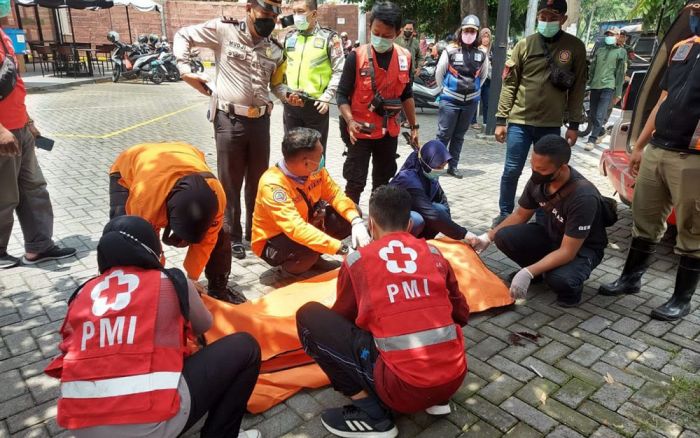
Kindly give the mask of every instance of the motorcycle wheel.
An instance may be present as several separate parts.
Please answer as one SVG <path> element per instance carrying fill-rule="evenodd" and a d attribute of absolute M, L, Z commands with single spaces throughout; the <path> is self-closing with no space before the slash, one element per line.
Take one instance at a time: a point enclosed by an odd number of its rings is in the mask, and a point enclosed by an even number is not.
<path fill-rule="evenodd" d="M 175 68 L 175 69 L 170 70 L 167 76 L 166 77 L 167 80 L 171 82 L 176 82 L 180 80 L 180 75 L 179 71 Z"/>
<path fill-rule="evenodd" d="M 196 63 L 196 71 L 199 72 L 204 72 L 204 67 L 202 62 L 198 61 Z"/>
<path fill-rule="evenodd" d="M 150 75 L 150 79 L 153 83 L 157 85 L 162 83 L 164 81 L 165 77 L 165 76 L 162 72 L 157 69 L 153 69 Z"/>
<path fill-rule="evenodd" d="M 119 69 L 118 66 L 115 65 L 113 70 L 112 73 L 112 82 L 114 83 L 118 82 L 119 79 L 121 74 Z"/>

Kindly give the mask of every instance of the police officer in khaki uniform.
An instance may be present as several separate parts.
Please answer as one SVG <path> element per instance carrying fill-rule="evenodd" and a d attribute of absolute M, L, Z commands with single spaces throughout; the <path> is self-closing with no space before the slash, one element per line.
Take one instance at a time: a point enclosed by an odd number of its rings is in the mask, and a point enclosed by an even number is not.
<path fill-rule="evenodd" d="M 677 44 L 672 49 L 667 69 L 660 83 L 661 94 L 636 142 L 630 161 L 630 173 L 637 177 L 632 205 L 633 221 L 633 237 L 621 277 L 613 283 L 600 286 L 599 292 L 604 295 L 618 295 L 638 293 L 641 287 L 641 277 L 652 262 L 656 246 L 666 232 L 666 220 L 674 207 L 677 229 L 675 252 L 681 256 L 673 295 L 668 301 L 651 312 L 652 318 L 663 320 L 677 320 L 687 315 L 691 309 L 691 300 L 700 280 L 700 104 L 700 6 L 700 2 L 692 2 L 684 9 L 684 13 L 689 15 L 692 37 Z"/>
<path fill-rule="evenodd" d="M 329 104 L 335 97 L 345 61 L 341 39 L 335 31 L 321 27 L 318 23 L 317 0 L 297 0 L 292 3 L 294 21 L 296 29 L 285 37 L 284 51 L 287 59 L 286 82 L 290 90 L 303 92 L 314 100 L 305 99 L 302 107 L 286 104 L 284 110 L 284 129 L 286 134 L 294 128 L 303 127 L 314 129 L 321 133 L 321 142 L 326 153 L 329 124 Z"/>
<path fill-rule="evenodd" d="M 226 193 L 228 204 L 226 210 L 224 227 L 230 233 L 232 254 L 239 259 L 245 258 L 245 249 L 242 243 L 241 211 L 240 192 L 245 178 L 246 231 L 245 238 L 250 240 L 254 204 L 260 177 L 269 166 L 270 142 L 270 115 L 273 105 L 269 96 L 270 89 L 281 101 L 286 102 L 289 92 L 283 81 L 286 66 L 282 47 L 270 37 L 280 10 L 281 0 L 248 0 L 245 20 L 221 18 L 180 29 L 174 37 L 173 49 L 183 80 L 203 94 L 213 94 L 210 109 L 210 120 L 214 123 L 217 152 L 218 175 Z M 215 52 L 217 64 L 217 76 L 213 86 L 207 84 L 205 76 L 191 73 L 188 65 L 190 48 L 203 47 L 211 49 Z M 290 98 L 294 104 L 301 104 L 297 95 Z"/>

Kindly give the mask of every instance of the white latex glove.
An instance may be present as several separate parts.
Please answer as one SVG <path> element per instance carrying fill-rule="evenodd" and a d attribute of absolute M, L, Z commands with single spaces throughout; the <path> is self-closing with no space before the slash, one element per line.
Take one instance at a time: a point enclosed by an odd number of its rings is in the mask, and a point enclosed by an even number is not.
<path fill-rule="evenodd" d="M 480 254 L 488 248 L 492 242 L 489 237 L 488 233 L 484 233 L 478 236 L 474 235 L 471 239 L 466 241 L 470 244 L 477 254 Z M 468 233 L 467 238 L 468 238 L 470 233 Z"/>
<path fill-rule="evenodd" d="M 363 247 L 367 245 L 371 242 L 371 238 L 367 229 L 363 221 L 357 220 L 352 226 L 352 247 L 354 248 Z"/>
<path fill-rule="evenodd" d="M 510 290 L 510 294 L 513 299 L 518 299 L 525 298 L 529 287 L 531 282 L 534 277 L 527 268 L 523 268 L 517 272 L 513 279 L 511 283 Z"/>
<path fill-rule="evenodd" d="M 315 100 L 314 105 L 318 112 L 323 115 L 327 113 L 329 109 L 329 104 L 325 102 L 321 101 L 316 101 Z"/>

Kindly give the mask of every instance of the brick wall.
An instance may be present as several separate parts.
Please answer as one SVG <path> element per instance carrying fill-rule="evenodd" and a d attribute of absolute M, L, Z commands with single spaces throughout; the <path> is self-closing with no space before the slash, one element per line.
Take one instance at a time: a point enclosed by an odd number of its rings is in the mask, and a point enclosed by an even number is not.
<path fill-rule="evenodd" d="M 241 19 L 245 19 L 245 3 L 217 1 L 165 0 L 165 10 L 166 30 L 168 38 L 171 42 L 175 32 L 182 27 L 203 22 L 216 17 L 227 16 Z M 102 44 L 108 43 L 105 35 L 111 30 L 117 31 L 123 41 L 129 41 L 129 37 L 125 7 L 116 6 L 110 9 L 94 11 L 86 10 L 71 10 L 75 41 Z M 319 20 L 322 26 L 326 26 L 341 32 L 346 31 L 352 40 L 357 39 L 358 29 L 358 6 L 341 4 L 337 5 L 324 4 L 319 7 Z M 160 13 L 156 12 L 140 12 L 130 7 L 131 34 L 134 42 L 139 34 L 161 33 Z M 33 8 L 20 7 L 23 28 L 27 31 L 27 41 L 39 40 Z M 45 8 L 39 8 L 41 25 L 45 40 L 54 40 L 51 11 Z M 4 26 L 16 27 L 15 19 L 11 16 L 3 20 Z M 211 52 L 203 50 L 201 55 L 206 59 L 214 59 Z M 291 8 L 286 4 L 282 14 L 291 14 Z M 344 24 L 338 24 L 338 18 L 344 19 Z M 67 37 L 67 42 L 72 39 Z"/>

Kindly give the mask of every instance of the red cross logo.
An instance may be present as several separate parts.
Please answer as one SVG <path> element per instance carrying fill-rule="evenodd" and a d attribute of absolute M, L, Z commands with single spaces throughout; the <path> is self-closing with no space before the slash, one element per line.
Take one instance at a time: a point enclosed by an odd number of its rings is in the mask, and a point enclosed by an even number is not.
<path fill-rule="evenodd" d="M 132 274 L 127 274 L 120 270 L 115 270 L 103 279 L 101 282 L 97 283 L 90 293 L 93 302 L 92 311 L 95 316 L 102 316 L 110 310 L 119 311 L 127 307 L 131 299 L 131 293 L 139 286 L 139 277 Z"/>
<path fill-rule="evenodd" d="M 386 265 L 388 271 L 392 273 L 400 273 L 404 272 L 410 274 L 417 272 L 417 265 L 415 261 L 417 258 L 417 252 L 413 249 L 409 247 L 405 247 L 401 241 L 393 240 L 389 242 L 387 247 L 382 248 L 379 252 L 380 258 L 387 262 Z"/>

